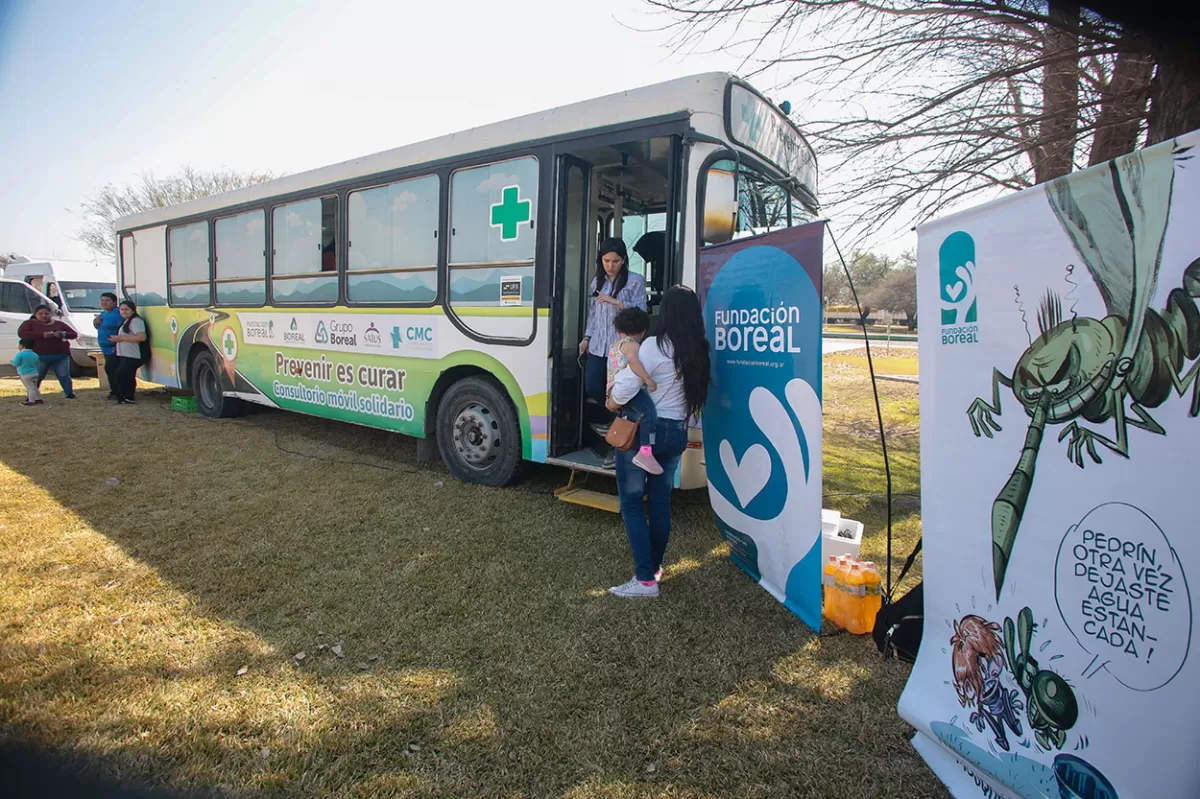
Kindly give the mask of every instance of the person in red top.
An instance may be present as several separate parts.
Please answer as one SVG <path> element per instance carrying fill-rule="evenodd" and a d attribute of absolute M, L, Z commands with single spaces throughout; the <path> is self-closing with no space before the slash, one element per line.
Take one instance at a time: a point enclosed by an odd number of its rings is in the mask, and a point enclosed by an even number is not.
<path fill-rule="evenodd" d="M 75 399 L 70 372 L 69 340 L 77 338 L 77 332 L 64 322 L 53 319 L 50 307 L 44 304 L 37 306 L 32 317 L 21 324 L 18 329 L 19 339 L 31 339 L 34 343 L 33 350 L 38 356 L 39 360 L 37 382 L 39 386 L 49 371 L 53 370 L 62 388 L 67 399 Z"/>

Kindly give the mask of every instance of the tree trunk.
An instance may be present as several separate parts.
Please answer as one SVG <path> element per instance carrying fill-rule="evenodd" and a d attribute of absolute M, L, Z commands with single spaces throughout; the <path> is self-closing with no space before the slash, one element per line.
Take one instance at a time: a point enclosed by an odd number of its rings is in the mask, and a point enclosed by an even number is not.
<path fill-rule="evenodd" d="M 1187 52 L 1176 50 L 1170 54 L 1160 57 L 1151 90 L 1152 95 L 1147 138 L 1148 146 L 1200 128 L 1200 56 L 1195 51 Z"/>
<path fill-rule="evenodd" d="M 1079 105 L 1078 95 L 1079 81 L 1079 37 L 1080 5 L 1072 0 L 1049 0 L 1049 16 L 1056 22 L 1045 27 L 1043 55 L 1048 62 L 1043 70 L 1043 119 L 1039 127 L 1039 153 L 1035 163 L 1035 182 L 1040 183 L 1070 173 L 1075 165 L 1073 159 L 1078 127 Z"/>
<path fill-rule="evenodd" d="M 1101 97 L 1102 104 L 1097 120 L 1097 127 L 1090 153 L 1089 166 L 1095 165 L 1136 150 L 1140 122 L 1145 117 L 1154 62 L 1153 56 L 1138 52 L 1121 51 L 1118 55 L 1111 78 Z"/>

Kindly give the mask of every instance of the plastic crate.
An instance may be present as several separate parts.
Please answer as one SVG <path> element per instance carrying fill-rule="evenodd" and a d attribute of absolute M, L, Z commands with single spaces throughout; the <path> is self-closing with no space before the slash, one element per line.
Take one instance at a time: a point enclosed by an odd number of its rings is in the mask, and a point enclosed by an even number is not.
<path fill-rule="evenodd" d="M 195 398 L 191 396 L 172 396 L 171 403 L 172 410 L 188 413 L 192 413 L 199 412 Z"/>

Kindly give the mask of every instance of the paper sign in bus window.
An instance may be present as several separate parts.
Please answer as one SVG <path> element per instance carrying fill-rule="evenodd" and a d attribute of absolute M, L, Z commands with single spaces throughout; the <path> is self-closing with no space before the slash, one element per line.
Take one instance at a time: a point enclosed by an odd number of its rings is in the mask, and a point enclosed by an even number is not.
<path fill-rule="evenodd" d="M 517 306 L 521 305 L 522 297 L 522 280 L 521 276 L 502 276 L 500 279 L 500 304 L 503 306 Z"/>

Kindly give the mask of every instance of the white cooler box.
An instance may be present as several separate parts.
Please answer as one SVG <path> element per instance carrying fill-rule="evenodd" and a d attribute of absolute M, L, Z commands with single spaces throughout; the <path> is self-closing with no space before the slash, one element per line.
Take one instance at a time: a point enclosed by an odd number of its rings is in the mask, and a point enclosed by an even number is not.
<path fill-rule="evenodd" d="M 863 531 L 863 524 L 855 520 L 843 518 L 838 511 L 822 509 L 822 565 L 832 556 L 849 555 L 854 558 L 859 558 Z"/>

